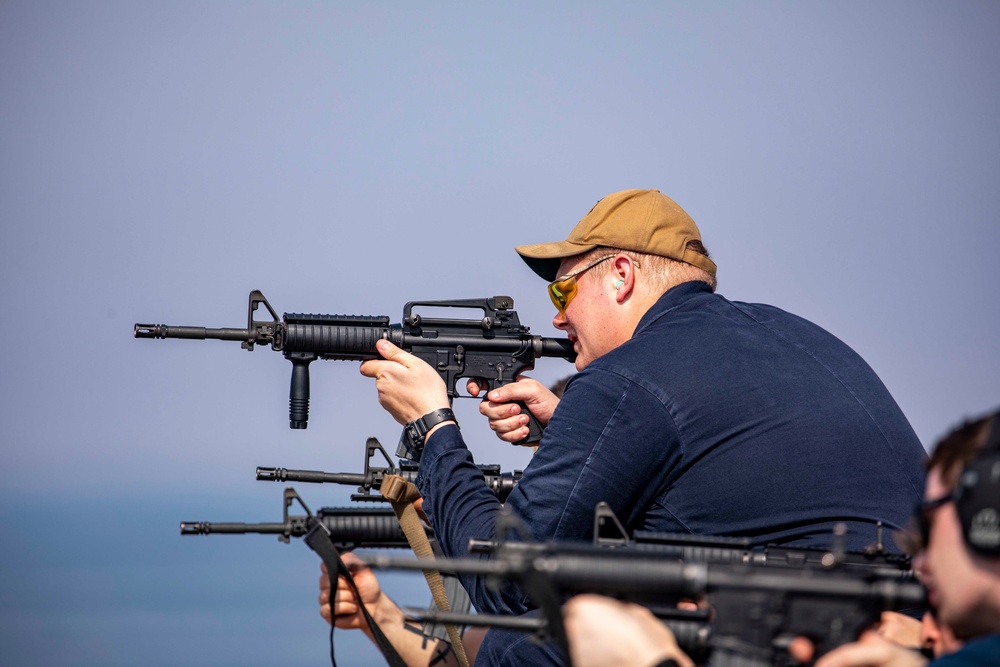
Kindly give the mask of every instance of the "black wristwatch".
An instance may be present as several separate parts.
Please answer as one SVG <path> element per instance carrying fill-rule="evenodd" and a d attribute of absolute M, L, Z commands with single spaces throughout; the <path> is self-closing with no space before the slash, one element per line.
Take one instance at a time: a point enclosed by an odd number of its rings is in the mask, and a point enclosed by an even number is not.
<path fill-rule="evenodd" d="M 435 426 L 446 421 L 457 421 L 453 412 L 449 407 L 433 411 L 414 421 L 410 422 L 405 425 L 397 448 L 396 455 L 401 458 L 419 462 L 424 446 L 426 434 Z"/>

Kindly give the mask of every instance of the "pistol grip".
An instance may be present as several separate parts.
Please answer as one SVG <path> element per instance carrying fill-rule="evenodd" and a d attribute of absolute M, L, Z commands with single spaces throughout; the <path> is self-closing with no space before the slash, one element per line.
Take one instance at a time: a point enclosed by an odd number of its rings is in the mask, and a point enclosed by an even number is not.
<path fill-rule="evenodd" d="M 541 440 L 544 428 L 535 416 L 529 409 L 523 400 L 511 401 L 520 407 L 521 413 L 528 416 L 529 420 L 528 425 L 529 433 L 525 438 L 512 444 L 522 446 L 537 443 Z M 485 390 L 482 397 L 482 402 L 487 402 L 489 391 L 493 388 L 487 383 L 481 383 L 481 387 Z"/>
<path fill-rule="evenodd" d="M 515 401 L 516 404 L 520 406 L 522 414 L 526 414 L 529 418 L 528 426 L 529 432 L 527 437 L 515 443 L 517 445 L 526 445 L 532 443 L 536 443 L 542 439 L 543 427 L 537 419 L 531 412 L 523 401 Z"/>

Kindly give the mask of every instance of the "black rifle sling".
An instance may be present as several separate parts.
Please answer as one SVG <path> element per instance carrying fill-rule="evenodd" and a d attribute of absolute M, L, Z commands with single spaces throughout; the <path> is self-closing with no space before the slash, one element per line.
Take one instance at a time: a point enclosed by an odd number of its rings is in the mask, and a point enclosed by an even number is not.
<path fill-rule="evenodd" d="M 368 624 L 377 645 L 391 667 L 407 667 L 405 663 L 371 616 L 363 602 L 352 575 L 340 557 L 339 553 L 331 540 L 329 530 L 321 522 L 310 516 L 308 520 L 311 528 L 303 538 L 305 542 L 324 562 L 331 580 L 331 594 L 336 590 L 336 575 L 344 577 L 354 593 L 365 619 Z M 334 619 L 332 617 L 330 638 L 331 650 L 331 664 L 336 667 L 333 644 Z"/>

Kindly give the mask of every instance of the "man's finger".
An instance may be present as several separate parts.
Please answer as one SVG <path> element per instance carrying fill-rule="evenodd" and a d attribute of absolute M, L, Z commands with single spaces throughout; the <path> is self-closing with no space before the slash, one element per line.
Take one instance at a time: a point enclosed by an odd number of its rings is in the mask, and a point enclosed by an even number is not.
<path fill-rule="evenodd" d="M 526 377 L 515 382 L 506 384 L 489 391 L 486 398 L 495 403 L 503 403 L 513 401 L 527 401 L 531 399 L 536 399 L 544 393 L 548 391 L 541 383 Z"/>
<path fill-rule="evenodd" d="M 414 356 L 385 339 L 379 339 L 376 343 L 376 349 L 384 359 L 400 363 L 409 368 L 415 359 Z"/>
<path fill-rule="evenodd" d="M 788 653 L 793 659 L 802 664 L 806 664 L 811 662 L 815 656 L 815 646 L 807 637 L 799 636 L 791 640 L 788 647 Z"/>
<path fill-rule="evenodd" d="M 360 370 L 361 375 L 371 378 L 377 378 L 379 371 L 386 362 L 380 359 L 375 360 L 367 360 L 361 363 L 359 370 Z"/>
<path fill-rule="evenodd" d="M 349 571 L 354 572 L 368 568 L 367 564 L 356 555 L 350 551 L 342 553 L 342 560 L 347 567 Z"/>
<path fill-rule="evenodd" d="M 372 359 L 362 362 L 360 366 L 360 373 L 364 376 L 377 379 L 386 362 L 391 362 L 400 364 L 408 368 L 412 366 L 417 360 L 414 356 L 405 351 L 386 340 L 381 339 L 376 342 L 376 350 L 382 355 L 383 359 Z"/>
<path fill-rule="evenodd" d="M 508 402 L 512 400 L 511 393 L 512 393 L 510 388 L 516 386 L 516 384 L 508 384 L 489 391 L 486 397 L 491 402 L 500 404 Z"/>

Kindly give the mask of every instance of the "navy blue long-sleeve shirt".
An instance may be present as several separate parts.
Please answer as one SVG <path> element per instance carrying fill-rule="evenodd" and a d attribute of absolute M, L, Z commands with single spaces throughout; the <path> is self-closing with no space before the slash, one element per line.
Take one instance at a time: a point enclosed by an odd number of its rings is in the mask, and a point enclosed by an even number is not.
<path fill-rule="evenodd" d="M 643 316 L 630 340 L 596 360 L 570 380 L 538 448 L 506 504 L 523 519 L 536 540 L 590 541 L 595 504 L 606 500 L 628 529 L 749 537 L 759 544 L 780 542 L 794 546 L 830 546 L 834 524 L 847 523 L 847 548 L 858 551 L 875 540 L 878 520 L 888 529 L 903 526 L 922 493 L 924 450 L 898 406 L 871 368 L 845 344 L 815 324 L 771 306 L 729 301 L 699 281 L 673 287 Z M 445 426 L 427 440 L 417 481 L 426 511 L 444 552 L 450 556 L 466 555 L 469 538 L 492 538 L 500 505 L 484 485 L 456 426 Z M 529 598 L 512 585 L 494 592 L 473 576 L 462 579 L 480 613 L 521 613 L 533 606 Z"/>

